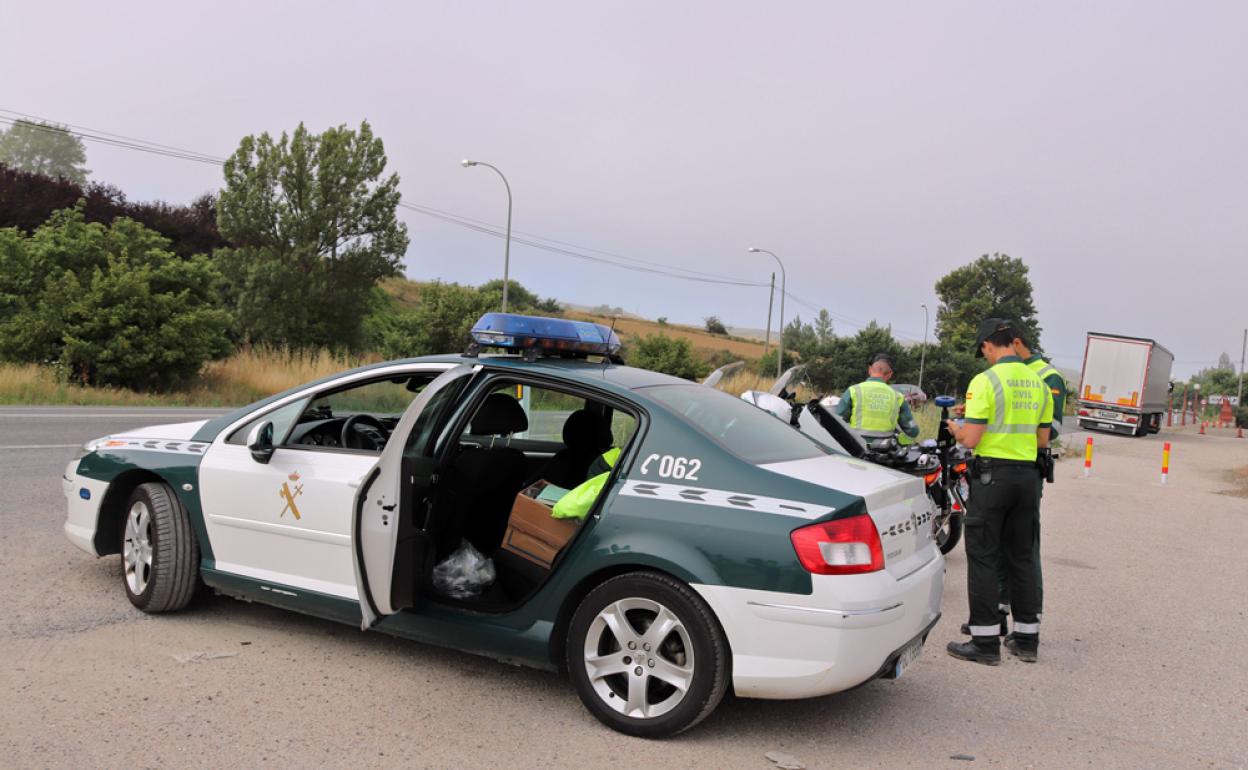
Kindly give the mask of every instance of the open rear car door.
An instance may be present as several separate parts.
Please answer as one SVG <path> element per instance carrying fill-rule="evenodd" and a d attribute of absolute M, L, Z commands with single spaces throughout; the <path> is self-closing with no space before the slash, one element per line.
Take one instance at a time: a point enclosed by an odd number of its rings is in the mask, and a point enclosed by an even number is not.
<path fill-rule="evenodd" d="M 352 523 L 352 550 L 362 616 L 361 629 L 367 629 L 383 618 L 414 604 L 417 586 L 434 556 L 434 546 L 429 528 L 436 471 L 434 444 L 442 424 L 479 365 L 461 365 L 445 372 L 426 386 L 403 414 L 375 465 L 364 477 L 356 495 Z"/>

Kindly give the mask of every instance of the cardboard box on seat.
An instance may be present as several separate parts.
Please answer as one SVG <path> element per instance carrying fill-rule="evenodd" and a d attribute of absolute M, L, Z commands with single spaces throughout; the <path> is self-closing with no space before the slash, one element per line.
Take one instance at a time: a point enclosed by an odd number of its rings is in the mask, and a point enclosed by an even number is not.
<path fill-rule="evenodd" d="M 580 523 L 574 519 L 556 519 L 551 516 L 552 508 L 528 496 L 523 492 L 516 495 L 502 546 L 503 550 L 510 552 L 546 569 L 550 569 L 554 559 L 562 548 L 575 533 Z"/>

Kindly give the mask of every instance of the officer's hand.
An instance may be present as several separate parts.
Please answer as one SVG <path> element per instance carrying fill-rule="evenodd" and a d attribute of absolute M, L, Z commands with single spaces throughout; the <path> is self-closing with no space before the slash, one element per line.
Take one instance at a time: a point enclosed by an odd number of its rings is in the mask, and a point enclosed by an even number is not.
<path fill-rule="evenodd" d="M 954 420 L 946 420 L 946 426 L 949 432 L 954 438 L 956 440 L 960 441 L 960 434 L 962 427 Z"/>
<path fill-rule="evenodd" d="M 964 417 L 965 413 L 966 407 L 965 403 L 961 403 L 956 405 L 951 408 L 951 412 L 957 417 Z"/>

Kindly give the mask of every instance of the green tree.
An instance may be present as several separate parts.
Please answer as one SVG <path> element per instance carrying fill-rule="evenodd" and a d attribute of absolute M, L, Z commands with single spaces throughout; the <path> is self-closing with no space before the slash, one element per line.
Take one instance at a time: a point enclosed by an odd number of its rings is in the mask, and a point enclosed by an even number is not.
<path fill-rule="evenodd" d="M 224 355 L 231 349 L 226 336 L 230 323 L 229 313 L 220 307 L 221 274 L 204 254 L 183 259 L 168 251 L 169 240 L 129 219 L 119 217 L 108 226 L 86 222 L 81 207 L 60 211 L 28 237 L 13 229 L 0 230 L 0 359 L 56 364 L 68 378 L 84 384 L 120 386 L 143 390 L 167 388 L 196 374 L 205 361 Z"/>
<path fill-rule="evenodd" d="M 711 334 L 728 335 L 728 330 L 718 316 L 713 315 L 705 318 L 704 321 L 706 331 Z"/>
<path fill-rule="evenodd" d="M 820 345 L 826 345 L 830 343 L 834 337 L 834 326 L 829 312 L 825 309 L 821 309 L 814 323 L 814 330 L 817 340 Z"/>
<path fill-rule="evenodd" d="M 937 310 L 936 333 L 939 340 L 952 348 L 972 351 L 979 324 L 984 318 L 993 317 L 1016 319 L 1030 335 L 1032 346 L 1038 349 L 1041 329 L 1037 321 L 1032 288 L 1028 275 L 1028 269 L 1023 260 L 999 253 L 982 256 L 970 264 L 956 269 L 939 280 L 934 287 L 941 303 Z"/>
<path fill-rule="evenodd" d="M 508 280 L 508 292 L 509 312 L 516 313 L 542 313 L 548 315 L 559 315 L 562 311 L 562 305 L 554 298 L 541 299 L 536 293 L 532 292 L 515 280 Z M 481 294 L 496 298 L 493 304 L 494 309 L 501 307 L 501 300 L 503 283 L 502 279 L 495 279 L 479 286 L 478 290 Z"/>
<path fill-rule="evenodd" d="M 398 175 L 385 176 L 386 157 L 383 144 L 365 120 L 356 131 L 341 125 L 313 135 L 301 123 L 290 136 L 284 133 L 276 140 L 267 133 L 245 137 L 225 165 L 225 183 L 218 202 L 218 224 L 222 235 L 240 246 L 218 254 L 230 284 L 240 336 L 245 340 L 299 346 L 357 347 L 363 339 L 363 319 L 373 304 L 371 290 L 380 279 L 398 273 L 409 241 L 405 226 L 394 213 L 400 200 Z"/>
<path fill-rule="evenodd" d="M 710 366 L 696 357 L 688 340 L 661 335 L 648 335 L 629 345 L 625 358 L 630 366 L 651 370 L 690 380 L 698 380 L 710 373 Z"/>
<path fill-rule="evenodd" d="M 484 313 L 497 308 L 493 294 L 485 294 L 474 288 L 451 283 L 435 282 L 422 287 L 418 306 L 415 310 L 399 315 L 388 330 L 383 332 L 380 352 L 387 358 L 401 358 L 463 351 L 470 342 L 469 332 L 476 320 Z"/>
<path fill-rule="evenodd" d="M 86 156 L 83 141 L 78 137 L 70 133 L 67 127 L 46 123 L 19 119 L 6 131 L 0 131 L 0 163 L 21 170 L 53 177 L 62 177 L 80 185 L 85 183 L 89 170 L 84 167 Z"/>

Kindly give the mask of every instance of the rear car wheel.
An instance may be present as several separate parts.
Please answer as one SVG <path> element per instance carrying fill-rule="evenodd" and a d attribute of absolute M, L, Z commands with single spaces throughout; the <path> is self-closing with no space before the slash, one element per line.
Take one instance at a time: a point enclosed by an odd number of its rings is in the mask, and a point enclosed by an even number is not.
<path fill-rule="evenodd" d="M 690 587 L 668 576 L 650 572 L 636 572 L 614 577 L 592 590 L 578 607 L 571 622 L 567 646 L 567 667 L 581 700 L 594 716 L 611 728 L 630 735 L 655 738 L 673 735 L 694 726 L 713 711 L 726 692 L 730 666 L 728 645 L 709 607 Z"/>
<path fill-rule="evenodd" d="M 163 483 L 146 483 L 138 486 L 129 498 L 123 523 L 120 549 L 123 568 L 123 581 L 128 598 L 134 606 L 146 612 L 155 613 L 177 610 L 189 603 L 197 584 L 199 561 L 199 549 L 186 512 L 171 489 Z"/>

